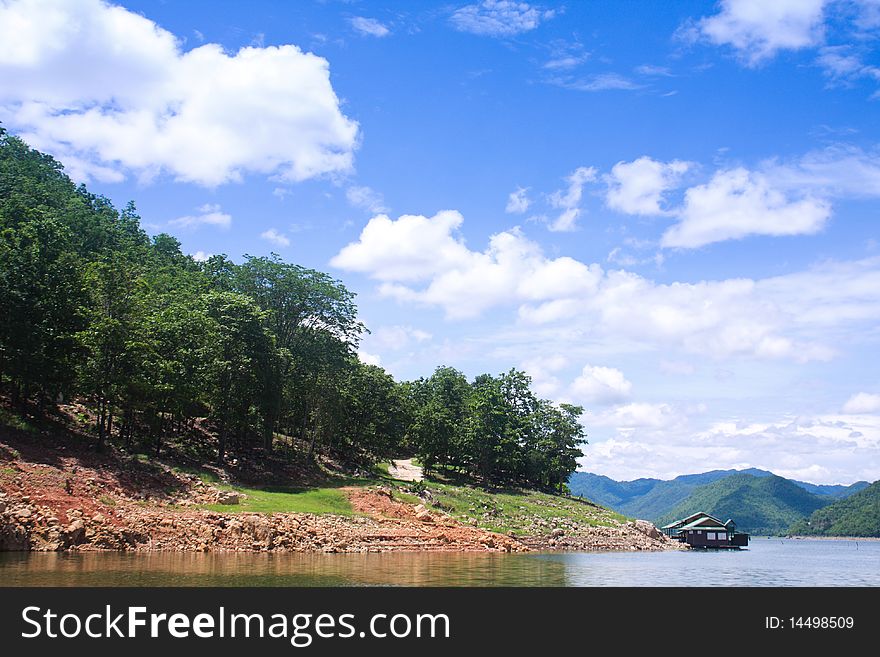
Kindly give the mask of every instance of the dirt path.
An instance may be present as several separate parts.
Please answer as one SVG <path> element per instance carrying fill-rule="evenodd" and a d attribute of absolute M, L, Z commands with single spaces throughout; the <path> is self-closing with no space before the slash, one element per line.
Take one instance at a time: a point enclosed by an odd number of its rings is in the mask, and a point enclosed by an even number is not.
<path fill-rule="evenodd" d="M 422 467 L 414 465 L 412 459 L 399 459 L 392 461 L 388 471 L 390 476 L 396 479 L 404 481 L 421 481 L 423 478 L 423 471 Z"/>

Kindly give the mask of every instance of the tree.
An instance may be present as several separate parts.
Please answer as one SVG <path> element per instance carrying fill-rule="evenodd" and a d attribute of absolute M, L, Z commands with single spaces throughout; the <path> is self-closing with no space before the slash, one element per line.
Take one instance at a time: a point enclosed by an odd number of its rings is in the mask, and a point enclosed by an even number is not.
<path fill-rule="evenodd" d="M 145 348 L 143 336 L 144 316 L 143 297 L 139 294 L 142 284 L 138 266 L 112 251 L 105 260 L 92 263 L 87 268 L 85 282 L 88 293 L 88 301 L 84 309 L 89 324 L 77 336 L 83 351 L 79 372 L 82 390 L 91 397 L 97 407 L 97 446 L 100 450 L 111 431 L 114 407 L 124 404 L 125 393 L 138 386 L 136 381 L 144 374 L 142 366 Z"/>
<path fill-rule="evenodd" d="M 205 300 L 207 315 L 212 321 L 209 343 L 214 346 L 209 368 L 209 397 L 213 414 L 218 423 L 218 443 L 217 462 L 223 463 L 231 427 L 242 430 L 247 426 L 251 411 L 258 403 L 262 391 L 262 379 L 259 374 L 273 356 L 274 338 L 265 328 L 265 315 L 249 297 L 234 292 L 211 292 Z"/>

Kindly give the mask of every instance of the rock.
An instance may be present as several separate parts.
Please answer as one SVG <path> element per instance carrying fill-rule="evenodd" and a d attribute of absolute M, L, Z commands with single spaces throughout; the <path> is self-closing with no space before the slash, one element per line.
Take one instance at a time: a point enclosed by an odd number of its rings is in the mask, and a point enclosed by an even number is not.
<path fill-rule="evenodd" d="M 218 491 L 215 499 L 217 504 L 228 505 L 237 505 L 244 496 L 238 492 L 230 491 Z"/>
<path fill-rule="evenodd" d="M 0 513 L 2 513 L 6 511 L 7 507 L 5 500 L 1 499 L 0 500 Z"/>
<path fill-rule="evenodd" d="M 433 523 L 434 519 L 432 515 L 423 507 L 422 510 L 416 513 L 416 517 L 419 521 Z"/>
<path fill-rule="evenodd" d="M 85 527 L 83 521 L 80 519 L 74 519 L 67 527 L 64 532 L 64 540 L 67 545 L 76 545 L 82 543 L 85 538 Z"/>
<path fill-rule="evenodd" d="M 656 540 L 662 539 L 663 535 L 656 527 L 654 524 L 644 520 L 636 520 L 634 524 L 635 529 L 649 537 Z"/>
<path fill-rule="evenodd" d="M 559 538 L 565 535 L 565 531 L 564 530 L 559 528 L 555 528 L 550 532 L 551 537 L 555 538 Z"/>

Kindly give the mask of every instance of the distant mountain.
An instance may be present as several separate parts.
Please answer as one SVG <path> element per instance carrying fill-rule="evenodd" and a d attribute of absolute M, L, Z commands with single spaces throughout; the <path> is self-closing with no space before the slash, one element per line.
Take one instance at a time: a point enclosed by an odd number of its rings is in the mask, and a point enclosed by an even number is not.
<path fill-rule="evenodd" d="M 576 471 L 570 478 L 569 487 L 573 494 L 581 496 L 626 515 L 656 521 L 669 516 L 674 509 L 685 503 L 698 487 L 718 481 L 730 476 L 744 474 L 759 478 L 776 477 L 773 473 L 761 469 L 752 468 L 743 470 L 718 470 L 696 474 L 682 475 L 671 480 L 644 478 L 631 481 L 616 481 L 605 476 Z M 867 487 L 869 482 L 858 482 L 851 485 L 821 485 L 791 480 L 786 480 L 803 490 L 817 496 L 826 503 L 849 496 Z M 738 516 L 733 517 L 739 522 Z"/>
<path fill-rule="evenodd" d="M 842 499 L 869 487 L 870 483 L 866 481 L 859 481 L 848 486 L 842 485 L 819 485 L 793 480 L 791 481 L 809 492 L 820 495 L 830 496 L 836 499 Z"/>
<path fill-rule="evenodd" d="M 861 490 L 814 512 L 808 518 L 797 521 L 790 527 L 790 533 L 798 535 L 851 536 L 880 537 L 880 480 Z"/>
<path fill-rule="evenodd" d="M 643 496 L 650 492 L 662 480 L 645 478 L 629 481 L 616 481 L 606 476 L 583 472 L 574 472 L 569 479 L 568 485 L 573 495 L 587 498 L 596 503 L 617 510 L 634 498 Z"/>
<path fill-rule="evenodd" d="M 735 519 L 738 529 L 755 534 L 785 534 L 790 526 L 798 520 L 829 504 L 832 498 L 813 494 L 789 480 L 774 475 L 766 476 L 756 476 L 749 474 L 733 474 L 708 484 L 697 487 L 686 499 L 663 516 L 657 518 L 657 524 L 662 525 L 699 511 L 705 511 L 724 521 L 729 518 Z"/>
<path fill-rule="evenodd" d="M 718 470 L 697 474 L 682 475 L 672 480 L 663 480 L 646 478 L 629 481 L 619 482 L 604 476 L 581 472 L 574 472 L 569 481 L 569 487 L 572 493 L 589 499 L 597 503 L 629 516 L 653 520 L 665 514 L 688 497 L 695 488 L 734 474 L 744 473 L 756 476 L 771 476 L 772 473 L 757 469 L 741 470 Z"/>

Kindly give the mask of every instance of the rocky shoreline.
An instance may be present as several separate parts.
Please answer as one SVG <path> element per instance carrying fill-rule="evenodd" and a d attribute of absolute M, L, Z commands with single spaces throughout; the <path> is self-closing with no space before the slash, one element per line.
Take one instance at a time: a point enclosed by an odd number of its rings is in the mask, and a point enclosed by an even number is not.
<path fill-rule="evenodd" d="M 429 502 L 418 504 L 391 485 L 343 487 L 352 509 L 352 515 L 296 513 L 259 513 L 236 507 L 240 494 L 169 465 L 153 462 L 147 464 L 121 453 L 96 454 L 91 451 L 42 439 L 0 443 L 0 551 L 87 551 L 274 552 L 353 553 L 410 551 L 487 552 L 646 550 L 682 549 L 679 543 L 667 539 L 650 522 L 612 522 L 605 526 L 582 525 L 559 519 L 557 523 L 536 522 L 535 531 L 516 535 L 493 532 L 479 527 L 477 518 L 455 519 Z M 205 508 L 217 504 L 231 505 L 228 510 L 215 511 Z"/>
<path fill-rule="evenodd" d="M 326 514 L 277 513 L 273 514 L 242 513 L 226 514 L 203 510 L 170 511 L 166 509 L 134 508 L 112 517 L 100 513 L 88 514 L 79 509 L 67 509 L 63 519 L 50 507 L 34 503 L 26 496 L 20 499 L 0 492 L 0 551 L 93 551 L 106 550 L 144 552 L 151 551 L 214 552 L 353 552 L 432 551 L 463 552 L 467 551 L 518 552 L 556 550 L 654 550 L 677 549 L 649 523 L 625 523 L 618 527 L 592 527 L 568 534 L 555 532 L 545 535 L 513 537 L 464 525 L 446 516 L 413 508 L 413 518 L 358 515 L 349 517 Z M 381 492 L 373 491 L 359 496 L 382 496 Z"/>

